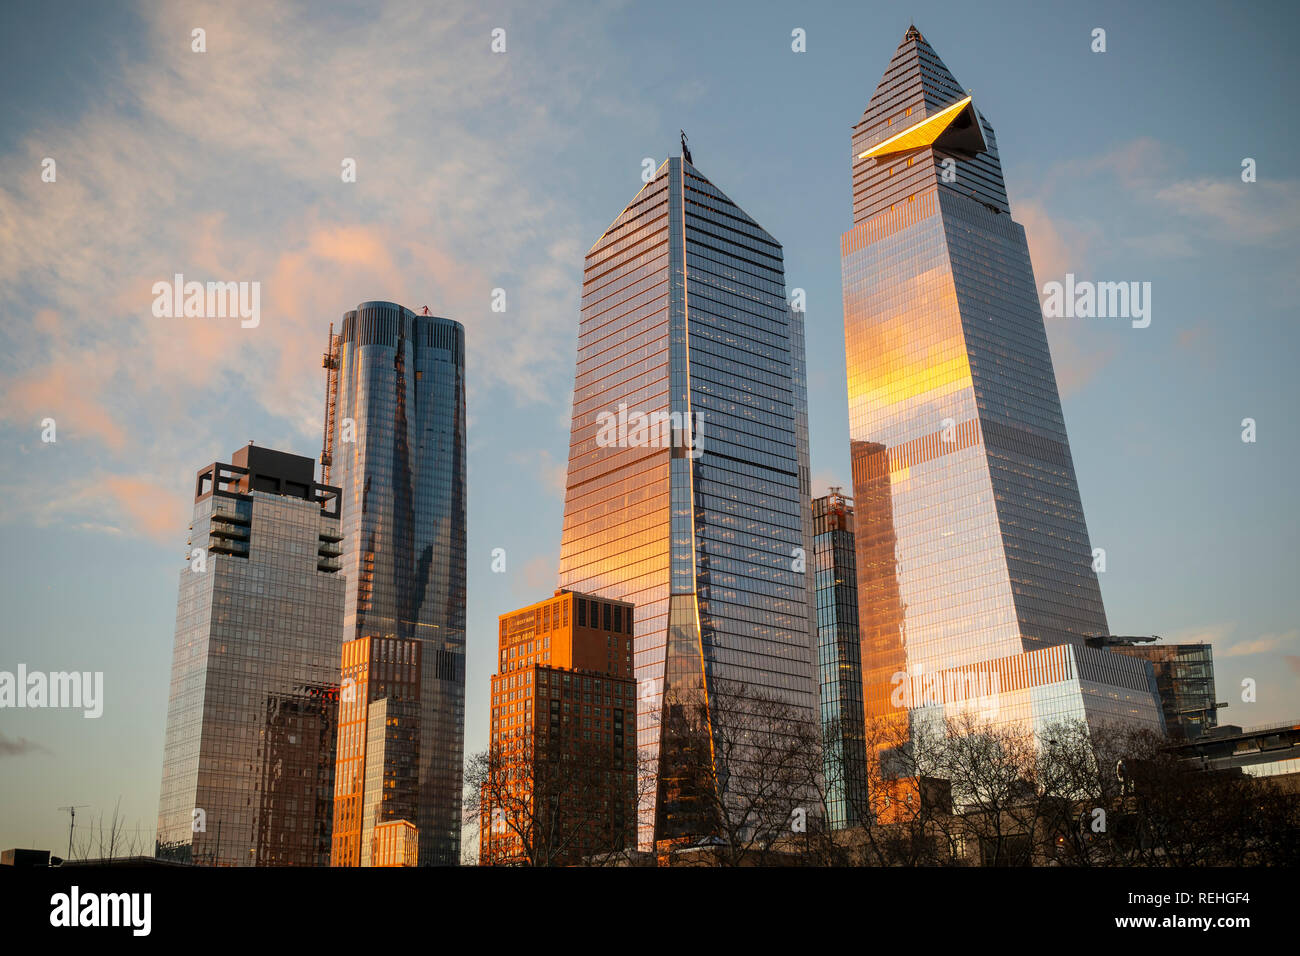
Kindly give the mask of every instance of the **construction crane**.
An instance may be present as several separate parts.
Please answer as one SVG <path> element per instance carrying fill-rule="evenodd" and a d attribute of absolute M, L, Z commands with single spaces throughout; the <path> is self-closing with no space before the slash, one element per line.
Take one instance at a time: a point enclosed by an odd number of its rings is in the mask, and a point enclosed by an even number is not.
<path fill-rule="evenodd" d="M 325 485 L 329 484 L 332 461 L 334 423 L 338 390 L 339 338 L 334 335 L 331 322 L 328 336 L 327 350 L 322 357 L 322 368 L 326 370 L 326 395 L 323 446 L 321 456 L 321 483 Z"/>
<path fill-rule="evenodd" d="M 56 808 L 60 811 L 68 811 L 70 814 L 70 823 L 68 853 L 68 859 L 70 860 L 72 856 L 72 850 L 73 832 L 75 824 L 75 810 L 81 808 L 85 808 L 91 805 L 72 805 Z"/>

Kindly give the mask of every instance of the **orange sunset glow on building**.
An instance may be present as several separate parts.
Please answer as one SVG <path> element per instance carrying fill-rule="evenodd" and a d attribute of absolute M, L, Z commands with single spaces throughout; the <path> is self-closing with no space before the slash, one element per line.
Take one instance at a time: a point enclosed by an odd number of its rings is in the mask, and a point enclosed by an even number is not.
<path fill-rule="evenodd" d="M 636 683 L 632 676 L 633 604 L 558 589 L 551 599 L 499 616 L 499 672 L 491 677 L 491 765 L 482 796 L 480 864 L 573 863 L 588 855 L 621 851 L 634 836 L 636 771 Z"/>

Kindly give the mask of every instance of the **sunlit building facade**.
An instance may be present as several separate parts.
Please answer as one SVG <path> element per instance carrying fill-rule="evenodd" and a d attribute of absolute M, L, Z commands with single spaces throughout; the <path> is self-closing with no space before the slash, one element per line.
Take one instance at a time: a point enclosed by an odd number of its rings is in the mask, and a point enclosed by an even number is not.
<path fill-rule="evenodd" d="M 1084 642 L 1108 631 L 1024 231 L 1011 217 L 994 131 L 918 30 L 908 30 L 852 135 L 853 226 L 842 238 L 843 289 L 864 687 L 868 715 L 898 721 L 977 708 L 990 718 L 1034 729 L 1062 716 L 1162 726 L 1149 669 Z M 997 681 L 996 714 L 984 692 Z"/>
<path fill-rule="evenodd" d="M 371 301 L 344 315 L 340 333 L 331 336 L 324 363 L 327 370 L 326 437 L 322 460 L 327 480 L 340 487 L 344 506 L 343 574 L 347 583 L 343 614 L 344 640 L 376 637 L 421 643 L 419 800 L 415 822 L 420 839 L 420 865 L 453 865 L 459 862 L 464 724 L 466 549 L 464 329 L 458 322 L 409 310 L 392 302 Z"/>
<path fill-rule="evenodd" d="M 249 445 L 234 452 L 229 463 L 214 462 L 198 472 L 185 565 L 181 571 L 158 822 L 157 855 L 202 865 L 243 866 L 328 865 L 333 781 L 344 580 L 340 574 L 341 517 L 337 489 L 316 482 L 313 459 Z"/>
<path fill-rule="evenodd" d="M 790 702 L 816 720 L 817 696 L 810 576 L 805 569 L 811 550 L 802 315 L 787 305 L 782 250 L 776 240 L 703 176 L 687 156 L 668 158 L 586 254 L 559 579 L 560 587 L 627 600 L 637 607 L 633 662 L 639 686 L 638 734 L 647 776 L 657 781 L 641 799 L 641 847 L 695 836 L 689 796 L 678 793 L 663 755 L 673 753 L 673 742 L 660 739 L 668 708 L 690 708 L 718 680 Z"/>
<path fill-rule="evenodd" d="M 634 847 L 636 838 L 636 682 L 631 674 L 635 607 L 629 603 L 560 589 L 553 597 L 499 617 L 499 667 L 491 679 L 491 751 L 494 761 L 482 804 L 479 863 L 483 865 L 515 865 L 533 857 L 554 865 L 580 862 L 583 858 L 619 854 Z"/>
<path fill-rule="evenodd" d="M 418 841 L 417 828 L 408 820 L 395 820 L 377 825 L 374 829 L 374 849 L 372 865 L 378 867 L 412 867 L 418 865 Z"/>
<path fill-rule="evenodd" d="M 417 640 L 369 637 L 345 642 L 341 652 L 337 758 L 333 807 L 334 816 L 331 865 L 339 867 L 380 865 L 373 858 L 381 827 L 399 821 L 409 822 L 416 833 L 413 821 L 418 815 L 423 643 Z"/>
<path fill-rule="evenodd" d="M 865 823 L 868 815 L 867 764 L 863 724 L 864 718 L 853 502 L 833 487 L 828 494 L 812 500 L 818 662 L 827 825 L 836 830 Z"/>

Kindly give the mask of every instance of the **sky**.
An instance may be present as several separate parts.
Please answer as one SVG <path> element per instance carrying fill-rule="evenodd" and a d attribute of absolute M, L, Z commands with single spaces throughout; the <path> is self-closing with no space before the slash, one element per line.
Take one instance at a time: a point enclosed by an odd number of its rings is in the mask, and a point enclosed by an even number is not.
<path fill-rule="evenodd" d="M 69 710 L 0 710 L 0 847 L 66 848 L 69 804 L 80 822 L 117 810 L 147 853 L 155 830 L 176 605 L 196 470 L 249 442 L 318 457 L 321 441 L 327 327 L 363 300 L 384 299 L 458 319 L 467 328 L 469 528 L 466 754 L 485 749 L 497 615 L 550 594 L 556 579 L 583 255 L 640 187 L 644 158 L 660 164 L 687 130 L 696 167 L 784 244 L 788 287 L 806 290 L 813 491 L 849 482 L 839 238 L 851 225 L 850 134 L 911 18 L 995 128 L 1014 218 L 1027 229 L 1038 285 L 1064 278 L 1152 283 L 1150 327 L 1111 319 L 1046 320 L 1090 536 L 1107 554 L 1101 585 L 1112 632 L 1212 642 L 1222 721 L 1252 726 L 1300 719 L 1296 378 L 1300 179 L 1295 122 L 1297 9 L 1293 4 L 965 3 L 551 3 L 53 3 L 0 5 L 0 171 L 0 670 L 104 672 L 104 712 L 95 720 Z M 152 284 L 174 276 L 261 283 L 261 322 L 154 317 Z M 505 548 L 506 572 L 492 573 L 492 549 Z M 493 289 L 506 290 L 506 311 L 491 311 Z M 1092 52 L 1094 29 L 1105 29 L 1106 51 Z M 341 177 L 344 159 L 356 160 L 356 182 Z M 1255 442 L 1241 440 L 1245 418 L 1255 420 Z M 1255 182 L 1242 182 L 1244 159 L 1254 159 Z"/>

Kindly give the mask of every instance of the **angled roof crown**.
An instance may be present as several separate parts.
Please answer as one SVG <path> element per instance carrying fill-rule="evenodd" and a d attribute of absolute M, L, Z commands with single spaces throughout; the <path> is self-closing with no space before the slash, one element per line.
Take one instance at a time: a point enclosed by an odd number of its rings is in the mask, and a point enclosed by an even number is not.
<path fill-rule="evenodd" d="M 873 117 L 874 108 L 903 91 L 912 98 L 919 92 L 923 97 L 926 113 L 930 114 L 951 104 L 965 96 L 965 92 L 955 77 L 916 27 L 911 25 L 894 53 L 865 110 L 859 125 Z"/>

